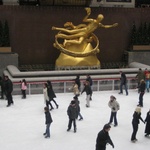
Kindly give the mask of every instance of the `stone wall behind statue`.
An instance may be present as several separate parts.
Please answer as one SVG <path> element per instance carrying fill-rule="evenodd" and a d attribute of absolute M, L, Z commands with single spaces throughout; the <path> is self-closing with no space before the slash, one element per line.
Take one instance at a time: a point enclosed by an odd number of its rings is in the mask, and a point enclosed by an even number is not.
<path fill-rule="evenodd" d="M 36 7 L 38 6 L 5 6 L 1 5 L 0 8 L 0 20 L 7 20 L 8 22 L 10 33 L 10 41 L 12 52 L 19 54 L 19 65 L 30 64 L 55 64 L 55 61 L 58 57 L 60 52 L 53 47 L 54 39 L 56 32 L 51 30 L 52 26 L 63 27 L 64 22 L 71 21 L 76 25 L 82 23 L 82 19 L 86 16 L 86 12 L 83 7 L 79 7 L 45 6 Z M 150 15 L 150 8 L 107 8 L 97 7 L 92 9 L 91 18 L 96 18 L 99 13 L 103 14 L 104 16 L 103 24 L 112 24 L 118 22 L 119 26 L 115 28 L 106 29 L 102 28 L 97 29 L 94 33 L 98 36 L 100 43 L 100 52 L 97 56 L 101 63 L 106 62 L 113 62 L 121 61 L 124 51 L 128 50 L 130 41 L 130 35 L 133 23 L 134 22 L 138 27 L 142 22 L 149 21 Z"/>

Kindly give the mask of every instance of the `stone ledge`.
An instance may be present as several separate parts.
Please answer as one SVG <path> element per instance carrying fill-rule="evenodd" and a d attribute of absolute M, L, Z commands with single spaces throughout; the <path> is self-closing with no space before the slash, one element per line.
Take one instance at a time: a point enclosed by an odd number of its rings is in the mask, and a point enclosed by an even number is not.
<path fill-rule="evenodd" d="M 150 51 L 150 45 L 133 45 L 133 50 L 138 51 L 138 50 L 143 51 Z"/>

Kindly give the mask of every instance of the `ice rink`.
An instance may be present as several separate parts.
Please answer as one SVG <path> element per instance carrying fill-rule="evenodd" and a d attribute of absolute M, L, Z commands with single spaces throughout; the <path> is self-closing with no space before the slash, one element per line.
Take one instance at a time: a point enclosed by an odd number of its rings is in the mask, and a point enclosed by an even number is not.
<path fill-rule="evenodd" d="M 53 122 L 51 125 L 51 135 L 50 139 L 46 139 L 42 136 L 45 131 L 45 116 L 43 108 L 45 107 L 43 95 L 27 95 L 27 99 L 21 99 L 21 95 L 17 95 L 13 96 L 14 101 L 14 105 L 10 107 L 6 107 L 8 101 L 4 100 L 0 100 L 0 149 L 3 150 L 95 150 L 96 137 L 98 133 L 109 120 L 111 111 L 108 106 L 108 102 L 111 95 L 115 96 L 120 104 L 120 109 L 117 114 L 118 122 L 118 126 L 114 128 L 113 123 L 109 133 L 112 140 L 115 146 L 115 150 L 150 150 L 150 138 L 146 138 L 144 135 L 145 125 L 144 123 L 140 122 L 138 131 L 137 136 L 138 141 L 136 143 L 132 143 L 130 140 L 132 132 L 132 126 L 131 122 L 133 113 L 138 103 L 138 99 L 139 95 L 137 90 L 130 90 L 128 96 L 118 94 L 119 91 L 107 91 L 93 92 L 92 101 L 90 101 L 90 107 L 88 108 L 85 107 L 85 98 L 86 96 L 84 92 L 79 98 L 81 110 L 81 113 L 83 117 L 83 121 L 77 121 L 77 132 L 74 134 L 73 129 L 68 132 L 66 131 L 68 123 L 67 108 L 70 102 L 73 98 L 73 93 L 56 93 L 57 97 L 56 100 L 60 107 L 51 111 Z M 145 119 L 147 111 L 150 109 L 150 93 L 145 93 L 143 102 L 144 106 L 142 109 L 142 118 Z M 114 149 L 109 145 L 107 145 L 107 150 Z M 52 105 L 56 108 L 54 104 Z"/>

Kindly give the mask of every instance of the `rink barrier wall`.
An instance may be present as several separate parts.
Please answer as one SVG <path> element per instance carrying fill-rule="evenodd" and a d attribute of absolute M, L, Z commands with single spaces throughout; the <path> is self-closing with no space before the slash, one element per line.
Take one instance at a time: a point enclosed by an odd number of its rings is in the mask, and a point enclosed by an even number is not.
<path fill-rule="evenodd" d="M 126 74 L 128 83 L 128 89 L 133 89 L 137 87 L 136 75 L 139 69 L 139 65 L 142 69 L 148 68 L 149 70 L 150 66 L 134 62 L 130 65 L 135 68 L 131 68 L 111 69 L 90 70 L 81 70 L 61 71 L 40 71 L 24 72 L 20 72 L 20 70 L 15 66 L 11 65 L 7 66 L 6 70 L 3 71 L 4 75 L 8 75 L 9 77 L 12 81 L 14 85 L 14 89 L 13 94 L 17 94 L 21 93 L 20 90 L 21 86 L 21 82 L 19 82 L 23 79 L 26 79 L 28 86 L 27 92 L 29 95 L 32 94 L 42 94 L 43 92 L 43 85 L 47 80 L 51 80 L 55 92 L 58 93 L 63 93 L 72 92 L 72 90 L 69 90 L 72 86 L 73 83 L 76 76 L 76 75 L 80 75 L 81 85 L 81 90 L 83 87 L 83 83 L 85 80 L 87 74 L 90 74 L 93 80 L 93 91 L 112 90 L 119 90 L 120 82 L 120 76 L 119 72 L 122 71 Z"/>

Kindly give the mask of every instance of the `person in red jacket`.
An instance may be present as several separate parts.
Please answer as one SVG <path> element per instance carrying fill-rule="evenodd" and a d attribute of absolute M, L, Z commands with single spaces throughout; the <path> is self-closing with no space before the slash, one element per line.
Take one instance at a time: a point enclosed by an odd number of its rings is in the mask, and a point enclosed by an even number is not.
<path fill-rule="evenodd" d="M 146 88 L 147 92 L 149 92 L 150 80 L 150 73 L 147 68 L 146 68 L 144 72 L 145 76 Z"/>

